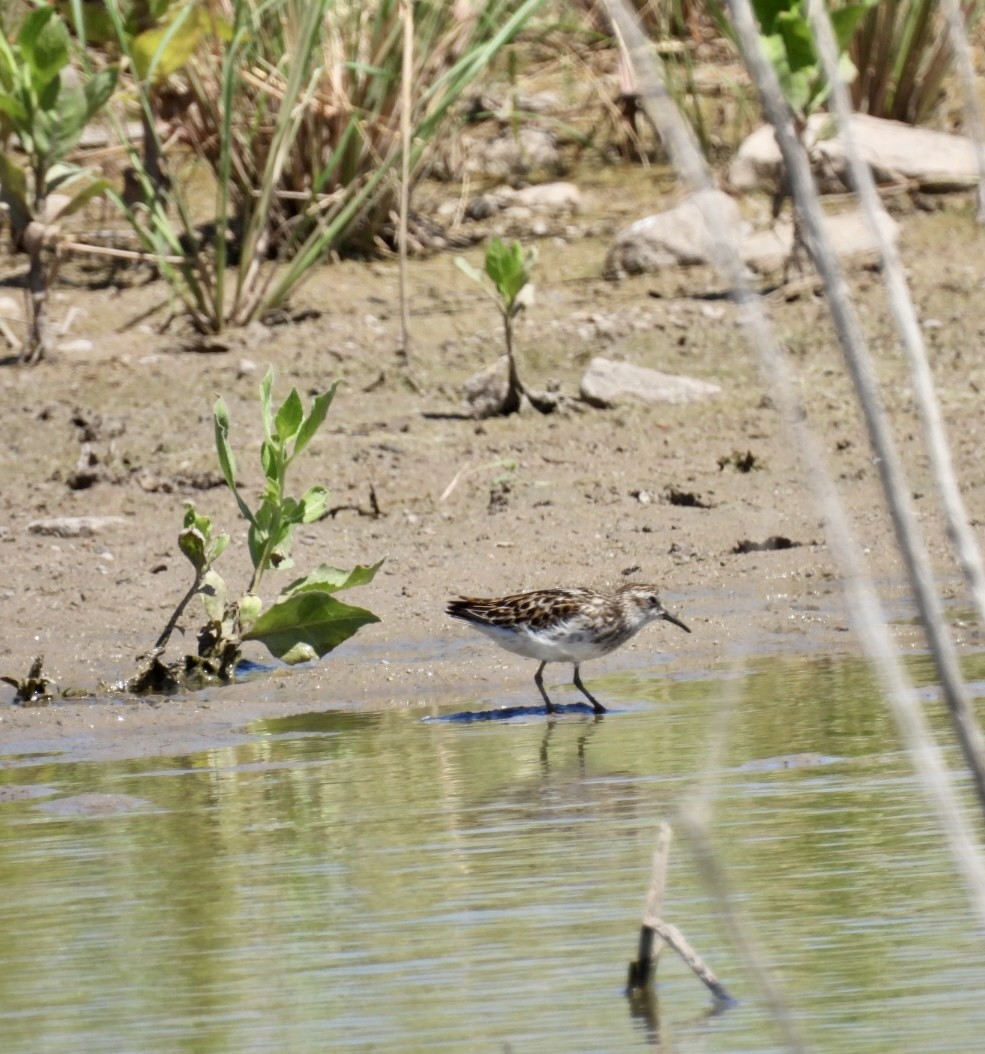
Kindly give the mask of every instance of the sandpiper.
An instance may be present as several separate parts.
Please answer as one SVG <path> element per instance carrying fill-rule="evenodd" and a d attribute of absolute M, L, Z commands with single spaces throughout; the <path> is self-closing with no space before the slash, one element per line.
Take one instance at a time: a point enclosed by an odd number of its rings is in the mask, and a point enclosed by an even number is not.
<path fill-rule="evenodd" d="M 541 661 L 534 680 L 545 702 L 548 715 L 556 711 L 543 685 L 543 670 L 548 662 L 571 662 L 574 667 L 573 683 L 591 703 L 595 714 L 604 713 L 607 709 L 590 694 L 581 681 L 579 669 L 581 663 L 613 652 L 652 620 L 667 620 L 690 634 L 687 626 L 662 606 L 655 586 L 630 583 L 609 594 L 586 588 L 561 588 L 541 590 L 495 598 L 462 597 L 449 601 L 447 613 L 468 623 L 509 651 Z"/>

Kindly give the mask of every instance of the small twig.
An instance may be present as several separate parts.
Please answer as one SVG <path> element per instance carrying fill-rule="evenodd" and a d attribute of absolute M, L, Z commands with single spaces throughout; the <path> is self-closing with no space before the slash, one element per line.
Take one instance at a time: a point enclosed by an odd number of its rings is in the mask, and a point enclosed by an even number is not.
<path fill-rule="evenodd" d="M 180 265 L 187 262 L 187 257 L 172 255 L 160 255 L 134 250 L 125 249 L 108 246 L 99 246 L 71 241 L 63 241 L 59 243 L 59 251 L 109 257 L 153 263 L 162 262 L 175 265 Z"/>
<path fill-rule="evenodd" d="M 687 965 L 706 986 L 719 1003 L 734 1003 L 735 1001 L 718 979 L 714 973 L 694 950 L 677 927 L 658 919 L 653 928 L 659 937 L 679 954 Z"/>
<path fill-rule="evenodd" d="M 650 885 L 647 894 L 639 940 L 638 958 L 629 965 L 627 994 L 631 996 L 647 988 L 658 956 L 664 944 L 673 948 L 708 989 L 718 1003 L 731 1005 L 734 1001 L 712 970 L 694 950 L 679 929 L 660 918 L 665 894 L 667 865 L 673 832 L 669 824 L 661 823 L 658 831 L 656 847 L 654 851 Z"/>
<path fill-rule="evenodd" d="M 471 467 L 470 463 L 466 462 L 456 473 L 439 498 L 439 503 L 446 501 L 455 489 L 460 481 L 469 471 Z"/>
<path fill-rule="evenodd" d="M 411 85 L 413 74 L 413 45 L 414 37 L 413 6 L 410 0 L 400 0 L 400 13 L 403 35 L 400 124 L 401 144 L 401 171 L 399 193 L 398 239 L 399 263 L 400 338 L 399 361 L 405 370 L 409 369 L 411 340 L 409 302 L 407 284 L 407 266 L 411 131 Z"/>
<path fill-rule="evenodd" d="M 188 604 L 200 589 L 204 580 L 204 574 L 196 574 L 195 580 L 186 594 L 178 604 L 148 657 L 152 662 L 163 654 L 177 623 Z"/>

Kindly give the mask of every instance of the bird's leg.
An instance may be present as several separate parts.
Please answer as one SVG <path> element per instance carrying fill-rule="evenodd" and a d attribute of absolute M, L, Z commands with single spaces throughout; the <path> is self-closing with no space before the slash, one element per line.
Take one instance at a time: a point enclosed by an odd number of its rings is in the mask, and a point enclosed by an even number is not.
<path fill-rule="evenodd" d="M 574 672 L 573 683 L 591 703 L 596 714 L 601 714 L 607 712 L 605 707 L 595 699 L 582 683 L 579 670 L 579 663 L 574 664 Z"/>
<path fill-rule="evenodd" d="M 543 671 L 547 663 L 544 660 L 540 665 L 535 675 L 535 682 L 546 704 L 546 711 L 549 715 L 555 713 L 555 708 L 548 696 L 543 684 Z"/>

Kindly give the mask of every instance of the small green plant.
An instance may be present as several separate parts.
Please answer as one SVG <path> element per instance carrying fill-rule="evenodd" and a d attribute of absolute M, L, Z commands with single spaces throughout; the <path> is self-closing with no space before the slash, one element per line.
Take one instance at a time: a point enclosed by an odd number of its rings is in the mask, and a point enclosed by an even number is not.
<path fill-rule="evenodd" d="M 15 244 L 27 252 L 29 259 L 28 281 L 30 312 L 28 332 L 19 359 L 28 365 L 40 361 L 48 351 L 48 291 L 57 271 L 57 255 L 47 252 L 57 237 L 57 222 L 76 211 L 107 188 L 107 182 L 66 159 L 79 140 L 87 124 L 109 99 L 117 82 L 117 68 L 108 66 L 83 81 L 71 67 L 70 35 L 66 26 L 53 7 L 45 5 L 30 10 L 24 17 L 12 42 L 0 32 L 0 148 L 12 134 L 26 157 L 22 165 L 7 149 L 0 149 L 0 199 L 7 205 Z"/>
<path fill-rule="evenodd" d="M 503 322 L 507 376 L 506 391 L 498 412 L 504 416 L 520 411 L 524 399 L 543 412 L 551 412 L 557 407 L 556 399 L 541 393 L 533 393 L 525 387 L 519 376 L 514 347 L 514 322 L 524 308 L 533 302 L 534 287 L 531 278 L 537 258 L 536 249 L 525 249 L 518 240 L 509 245 L 495 237 L 487 247 L 483 271 L 478 270 L 462 257 L 456 257 L 456 265 L 488 295 L 495 304 Z"/>
<path fill-rule="evenodd" d="M 251 509 L 237 483 L 235 458 L 228 438 L 230 423 L 225 400 L 218 398 L 213 411 L 216 448 L 221 471 L 248 526 L 247 542 L 253 573 L 245 592 L 232 597 L 214 565 L 229 544 L 229 535 L 215 532 L 211 519 L 187 504 L 178 546 L 194 568 L 193 584 L 176 608 L 143 669 L 127 686 L 134 692 L 172 690 L 214 680 L 227 681 L 232 677 L 245 641 L 258 641 L 276 658 L 291 664 L 323 657 L 365 625 L 379 620 L 372 612 L 337 601 L 335 592 L 371 582 L 382 562 L 345 571 L 325 564 L 286 585 L 273 603 L 265 608 L 259 590 L 266 573 L 293 567 L 290 551 L 295 527 L 318 520 L 325 515 L 327 492 L 322 486 L 312 486 L 298 499 L 286 494 L 287 470 L 313 439 L 325 419 L 337 386 L 317 396 L 306 414 L 296 388 L 275 411 L 272 400 L 273 370 L 269 369 L 259 389 L 264 437 L 259 454 L 265 482 L 261 504 Z M 198 594 L 202 599 L 207 619 L 198 636 L 198 655 L 185 657 L 182 663 L 166 665 L 160 659 L 187 604 Z"/>

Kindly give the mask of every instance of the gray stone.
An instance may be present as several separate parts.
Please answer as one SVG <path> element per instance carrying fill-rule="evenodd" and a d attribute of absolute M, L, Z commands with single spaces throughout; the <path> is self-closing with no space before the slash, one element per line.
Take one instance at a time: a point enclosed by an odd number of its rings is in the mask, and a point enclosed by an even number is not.
<path fill-rule="evenodd" d="M 27 529 L 31 533 L 65 538 L 90 536 L 127 523 L 124 517 L 108 515 L 109 516 L 75 516 L 46 518 L 30 522 Z"/>
<path fill-rule="evenodd" d="M 558 181 L 548 183 L 536 184 L 517 190 L 505 185 L 481 195 L 469 203 L 466 213 L 470 219 L 483 220 L 507 210 L 513 215 L 529 215 L 533 212 L 550 215 L 564 215 L 578 211 L 581 205 L 581 196 L 577 187 L 569 182 Z"/>
<path fill-rule="evenodd" d="M 879 183 L 915 183 L 921 190 L 936 191 L 968 189 L 977 185 L 979 174 L 973 143 L 965 137 L 890 121 L 863 114 L 853 114 L 850 127 L 858 149 Z M 728 170 L 728 184 L 737 191 L 774 189 L 782 163 L 771 126 L 763 126 L 751 134 L 742 144 Z M 831 116 L 820 112 L 809 119 L 807 131 L 808 143 L 820 162 L 816 167 L 823 190 L 843 192 L 847 186 L 844 145 Z"/>
<path fill-rule="evenodd" d="M 730 229 L 737 240 L 741 235 L 743 227 L 738 207 L 732 198 L 720 191 L 703 191 L 689 197 L 673 209 L 637 220 L 619 233 L 607 255 L 603 270 L 604 275 L 609 278 L 655 271 L 669 267 L 696 265 L 710 262 L 716 240 L 722 231 Z M 713 237 L 705 220 L 705 211 L 718 218 Z"/>
<path fill-rule="evenodd" d="M 680 404 L 702 401 L 719 394 L 722 389 L 717 385 L 689 377 L 672 375 L 648 368 L 596 357 L 591 362 L 582 379 L 580 389 L 582 399 L 594 406 L 603 408 L 633 400 L 639 400 L 651 404 L 663 403 Z"/>
<path fill-rule="evenodd" d="M 533 172 L 554 172 L 558 170 L 560 162 L 556 139 L 551 131 L 526 124 L 516 133 L 512 127 L 506 128 L 494 138 L 489 140 L 476 140 L 467 144 L 465 168 L 468 173 L 492 178 L 505 179 L 518 175 L 526 175 Z"/>
<path fill-rule="evenodd" d="M 841 259 L 855 259 L 878 258 L 879 244 L 860 209 L 824 217 L 824 225 L 835 252 Z M 793 223 L 788 220 L 780 220 L 768 229 L 753 234 L 742 243 L 742 258 L 750 268 L 762 274 L 784 267 L 790 257 L 793 245 Z M 882 213 L 879 220 L 884 236 L 893 244 L 899 239 L 899 225 L 886 213 Z"/>
<path fill-rule="evenodd" d="M 508 392 L 508 360 L 506 356 L 502 356 L 494 363 L 482 369 L 467 380 L 463 388 L 463 397 L 469 413 L 474 417 L 480 419 L 495 416 L 502 412 Z"/>

